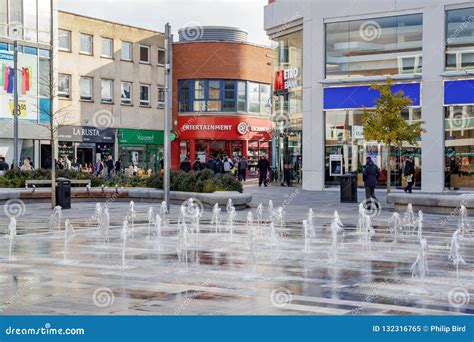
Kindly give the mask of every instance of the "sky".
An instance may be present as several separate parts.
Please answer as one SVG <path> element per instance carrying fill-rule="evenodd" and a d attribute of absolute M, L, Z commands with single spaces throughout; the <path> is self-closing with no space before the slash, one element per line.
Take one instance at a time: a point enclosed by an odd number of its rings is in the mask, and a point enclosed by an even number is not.
<path fill-rule="evenodd" d="M 59 9 L 62 10 L 120 23 L 141 27 L 163 32 L 165 23 L 170 22 L 176 42 L 178 38 L 177 32 L 179 28 L 193 25 L 208 26 L 235 26 L 247 30 L 249 34 L 249 42 L 266 45 L 271 45 L 263 29 L 263 7 L 269 0 L 59 0 Z"/>

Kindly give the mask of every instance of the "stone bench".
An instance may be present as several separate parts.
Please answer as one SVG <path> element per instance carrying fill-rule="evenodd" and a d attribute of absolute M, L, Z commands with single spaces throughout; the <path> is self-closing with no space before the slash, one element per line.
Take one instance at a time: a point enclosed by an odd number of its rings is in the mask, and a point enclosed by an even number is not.
<path fill-rule="evenodd" d="M 394 205 L 395 211 L 404 211 L 410 202 L 415 210 L 421 210 L 427 213 L 447 214 L 451 214 L 455 209 L 459 209 L 461 205 L 465 206 L 469 215 L 474 214 L 474 193 L 461 193 L 457 194 L 445 193 L 414 193 L 410 194 L 402 193 L 391 193 L 387 195 L 387 202 Z"/>
<path fill-rule="evenodd" d="M 26 180 L 25 183 L 25 188 L 29 188 L 29 186 L 36 185 L 34 186 L 38 185 L 51 186 L 51 180 Z M 75 185 L 82 186 L 91 186 L 91 181 L 89 180 L 70 180 L 71 184 L 71 186 Z"/>

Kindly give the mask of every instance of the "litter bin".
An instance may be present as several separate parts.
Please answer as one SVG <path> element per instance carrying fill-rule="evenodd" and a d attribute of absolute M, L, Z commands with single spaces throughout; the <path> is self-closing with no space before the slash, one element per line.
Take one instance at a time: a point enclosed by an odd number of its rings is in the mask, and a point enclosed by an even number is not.
<path fill-rule="evenodd" d="M 69 179 L 60 177 L 56 179 L 56 203 L 57 207 L 59 205 L 63 209 L 70 209 L 71 207 L 71 182 Z"/>
<path fill-rule="evenodd" d="M 341 203 L 358 203 L 357 192 L 357 174 L 353 173 L 348 173 L 340 176 L 340 199 Z"/>

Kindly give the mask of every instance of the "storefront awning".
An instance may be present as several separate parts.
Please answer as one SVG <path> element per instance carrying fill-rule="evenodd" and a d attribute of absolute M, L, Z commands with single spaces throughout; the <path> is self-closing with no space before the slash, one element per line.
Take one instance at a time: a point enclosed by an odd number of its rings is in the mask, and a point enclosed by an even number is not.
<path fill-rule="evenodd" d="M 324 89 L 324 110 L 349 109 L 372 108 L 376 105 L 375 100 L 379 98 L 380 96 L 379 92 L 370 88 L 370 86 L 349 86 L 347 87 L 329 87 Z M 405 95 L 409 97 L 412 101 L 413 106 L 421 106 L 420 93 L 421 88 L 420 83 L 408 83 L 406 84 L 396 84 L 391 87 L 393 92 L 403 91 Z"/>
<path fill-rule="evenodd" d="M 474 79 L 472 80 L 467 80 L 445 81 L 444 84 L 444 105 L 455 105 L 474 104 Z"/>

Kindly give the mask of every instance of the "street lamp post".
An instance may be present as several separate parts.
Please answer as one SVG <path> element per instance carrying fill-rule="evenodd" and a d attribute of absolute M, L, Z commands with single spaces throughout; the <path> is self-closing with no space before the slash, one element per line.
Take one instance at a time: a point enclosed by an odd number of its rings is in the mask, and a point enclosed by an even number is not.
<path fill-rule="evenodd" d="M 18 124 L 19 111 L 18 86 L 18 42 L 16 39 L 14 42 L 14 79 L 13 83 L 14 87 L 14 103 L 13 107 L 14 124 L 13 128 L 14 138 L 14 166 L 16 169 L 19 165 L 19 154 L 18 147 L 19 143 Z"/>
<path fill-rule="evenodd" d="M 167 206 L 168 212 L 170 208 L 170 182 L 171 154 L 170 137 L 172 114 L 171 108 L 172 100 L 172 84 L 171 79 L 172 57 L 172 42 L 171 27 L 168 22 L 165 27 L 165 96 L 164 131 L 164 176 L 163 180 L 164 200 Z"/>

